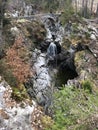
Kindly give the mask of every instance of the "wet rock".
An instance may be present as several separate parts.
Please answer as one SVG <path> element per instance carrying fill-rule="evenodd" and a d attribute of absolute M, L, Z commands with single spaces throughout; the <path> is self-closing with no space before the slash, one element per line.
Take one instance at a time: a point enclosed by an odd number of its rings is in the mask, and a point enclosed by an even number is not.
<path fill-rule="evenodd" d="M 48 40 L 45 41 L 40 44 L 40 49 L 42 52 L 46 52 L 48 47 L 50 43 L 50 41 Z"/>
<path fill-rule="evenodd" d="M 95 40 L 96 42 L 97 39 L 95 34 L 93 33 L 92 32 L 90 36 L 91 40 Z"/>
<path fill-rule="evenodd" d="M 89 23 L 88 28 L 89 30 L 95 32 L 97 35 L 98 33 L 98 32 L 96 28 L 90 24 Z"/>
<path fill-rule="evenodd" d="M 78 77 L 72 80 L 68 80 L 67 84 L 70 85 L 76 86 L 78 88 L 82 88 L 82 84 L 81 83 L 85 81 L 89 81 L 90 83 L 90 80 L 93 84 L 92 86 L 94 90 L 98 89 L 97 86 L 98 81 L 97 78 L 98 77 L 97 75 L 98 71 L 97 66 L 98 53 L 97 55 L 98 51 L 96 49 L 98 45 L 95 41 L 91 41 L 91 43 L 89 43 L 88 47 L 84 48 L 81 52 L 78 51 L 75 55 L 75 63 L 76 69 L 78 73 Z"/>
<path fill-rule="evenodd" d="M 54 20 L 50 19 L 50 17 L 46 18 L 44 16 L 44 22 L 47 32 L 46 39 L 42 42 L 40 44 L 40 51 L 39 49 L 35 49 L 33 52 L 32 60 L 33 64 L 33 69 L 35 72 L 33 76 L 27 84 L 26 82 L 27 89 L 31 96 L 32 97 L 36 98 L 38 104 L 44 106 L 44 109 L 46 113 L 47 113 L 49 105 L 51 104 L 52 96 L 52 88 L 54 85 L 55 79 L 53 82 L 54 77 L 57 72 L 55 71 L 54 70 L 53 63 L 50 67 L 47 62 L 48 60 L 46 54 L 47 56 L 46 52 L 48 47 L 51 43 L 51 42 L 55 42 L 52 40 L 56 40 L 59 39 L 59 42 L 61 42 L 62 37 L 62 33 L 58 34 L 60 33 L 57 33 L 63 29 L 59 30 L 56 29 L 56 25 Z M 58 44 L 58 46 L 59 50 L 58 48 L 59 54 L 61 51 L 61 45 L 60 48 Z M 53 37 L 53 33 L 56 37 L 55 39 Z M 29 88 L 28 86 L 29 84 Z"/>

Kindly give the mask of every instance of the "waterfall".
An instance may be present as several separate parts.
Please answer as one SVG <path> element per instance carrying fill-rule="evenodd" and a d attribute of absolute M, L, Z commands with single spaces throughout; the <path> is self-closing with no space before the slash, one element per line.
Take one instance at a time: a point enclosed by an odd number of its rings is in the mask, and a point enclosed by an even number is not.
<path fill-rule="evenodd" d="M 32 6 L 30 5 L 25 5 L 24 10 L 24 15 L 25 17 L 33 15 L 32 14 Z"/>
<path fill-rule="evenodd" d="M 50 27 L 46 24 L 48 23 L 46 22 L 44 23 L 47 31 L 46 41 L 48 39 L 50 43 L 49 48 L 45 49 L 49 51 L 41 52 L 42 51 L 36 48 L 33 52 L 33 56 L 32 59 L 34 64 L 33 65 L 33 69 L 35 73 L 31 80 L 32 82 L 32 93 L 30 88 L 30 92 L 31 96 L 34 96 L 37 100 L 38 104 L 42 105 L 43 107 L 44 105 L 45 111 L 46 112 L 48 108 L 51 103 L 52 98 L 53 88 L 55 85 L 55 74 L 57 73 L 56 68 L 52 68 L 48 66 L 47 61 L 47 57 L 48 53 L 50 57 L 51 53 L 54 57 L 55 56 L 57 52 L 56 51 L 57 48 L 55 44 L 54 43 L 52 35 L 54 33 L 56 37 L 55 41 L 56 40 L 59 40 L 60 43 L 62 41 L 62 37 L 63 33 L 59 33 L 60 29 L 60 27 L 58 28 L 57 29 L 56 33 L 54 29 L 51 33 Z"/>
<path fill-rule="evenodd" d="M 55 42 L 51 42 L 47 50 L 47 53 L 48 57 L 55 57 L 57 53 L 57 48 L 55 44 L 53 43 Z"/>
<path fill-rule="evenodd" d="M 48 39 L 52 39 L 52 35 L 48 27 L 47 29 L 47 34 L 46 38 Z"/>

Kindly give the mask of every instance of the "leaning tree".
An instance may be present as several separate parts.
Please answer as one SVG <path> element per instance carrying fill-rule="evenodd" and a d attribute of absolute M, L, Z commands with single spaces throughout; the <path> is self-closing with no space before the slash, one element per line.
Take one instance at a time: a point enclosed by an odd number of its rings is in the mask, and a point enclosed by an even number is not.
<path fill-rule="evenodd" d="M 2 38 L 3 26 L 4 15 L 5 7 L 7 0 L 0 0 L 0 46 L 2 44 L 3 40 Z"/>

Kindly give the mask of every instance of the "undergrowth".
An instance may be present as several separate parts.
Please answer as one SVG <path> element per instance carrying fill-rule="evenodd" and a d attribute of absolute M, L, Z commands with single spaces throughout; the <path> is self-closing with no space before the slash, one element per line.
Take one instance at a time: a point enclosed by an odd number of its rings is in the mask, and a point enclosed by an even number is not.
<path fill-rule="evenodd" d="M 52 115 L 53 115 L 54 124 L 51 126 L 52 127 L 44 130 L 81 130 L 88 130 L 89 126 L 89 121 L 86 120 L 91 117 L 98 112 L 98 103 L 97 99 L 98 97 L 98 93 L 91 93 L 91 91 L 85 91 L 85 89 L 80 89 L 75 88 L 72 86 L 66 86 L 68 87 L 64 87 L 63 89 L 56 92 L 55 92 L 54 96 L 54 100 L 52 105 L 51 108 L 51 109 L 53 113 Z M 84 88 L 89 89 L 90 84 L 87 82 L 84 83 L 84 84 Z M 95 124 L 94 129 L 90 129 L 92 130 L 96 129 L 97 126 Z M 85 86 L 86 84 L 87 86 L 88 87 Z M 91 122 L 93 122 L 92 120 Z"/>

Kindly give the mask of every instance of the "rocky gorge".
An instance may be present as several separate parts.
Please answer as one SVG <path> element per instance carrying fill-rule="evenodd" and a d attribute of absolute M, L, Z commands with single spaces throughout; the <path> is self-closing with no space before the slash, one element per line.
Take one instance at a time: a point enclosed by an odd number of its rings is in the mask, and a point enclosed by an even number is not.
<path fill-rule="evenodd" d="M 93 92 L 97 91 L 98 75 L 98 53 L 97 49 L 98 45 L 98 24 L 96 21 L 92 22 L 86 19 L 80 20 L 80 17 L 74 15 L 71 20 L 64 26 L 62 26 L 59 14 L 45 14 L 39 16 L 23 18 L 9 18 L 5 19 L 4 32 L 3 36 L 5 40 L 5 44 L 4 44 L 0 53 L 0 73 L 1 77 L 0 82 L 0 129 L 3 130 L 11 130 L 9 129 L 16 130 L 16 129 L 23 130 L 28 130 L 26 129 L 32 130 L 37 128 L 39 130 L 44 129 L 43 122 L 39 121 L 46 116 L 46 119 L 50 119 L 49 115 L 51 115 L 50 107 L 53 101 L 53 95 L 55 91 L 58 91 L 64 87 L 61 86 L 74 86 L 78 88 L 82 89 L 85 81 L 90 81 L 93 85 Z M 51 43 L 56 43 L 58 48 L 52 61 L 47 55 L 47 49 Z M 49 120 L 51 124 L 54 123 Z M 18 82 L 15 81 L 16 78 Z"/>

